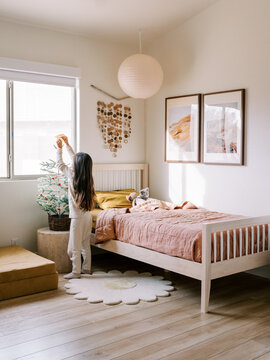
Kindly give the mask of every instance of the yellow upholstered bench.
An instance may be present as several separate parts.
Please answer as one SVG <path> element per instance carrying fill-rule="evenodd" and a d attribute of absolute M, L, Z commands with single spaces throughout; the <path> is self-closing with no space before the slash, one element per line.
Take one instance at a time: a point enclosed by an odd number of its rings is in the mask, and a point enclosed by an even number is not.
<path fill-rule="evenodd" d="M 50 290 L 57 289 L 58 285 L 58 275 L 56 271 L 56 267 L 54 262 L 37 255 L 18 246 L 0 247 L 0 300 L 3 300 L 16 297 L 35 293 Z"/>

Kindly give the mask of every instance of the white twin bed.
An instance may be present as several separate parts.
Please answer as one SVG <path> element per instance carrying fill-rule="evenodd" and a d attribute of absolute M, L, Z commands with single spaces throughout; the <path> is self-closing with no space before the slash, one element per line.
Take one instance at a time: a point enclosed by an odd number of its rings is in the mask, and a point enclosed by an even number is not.
<path fill-rule="evenodd" d="M 270 263 L 270 219 L 270 215 L 260 217 L 248 218 L 246 217 L 239 220 L 214 222 L 202 224 L 202 242 L 201 249 L 202 251 L 201 262 L 190 261 L 179 257 L 169 255 L 114 239 L 109 240 L 95 245 L 94 237 L 91 242 L 96 247 L 153 265 L 187 276 L 197 279 L 201 281 L 201 312 L 204 313 L 208 311 L 211 284 L 211 280 L 266 265 Z M 95 164 L 93 169 L 95 186 L 95 190 L 112 190 L 128 188 L 132 188 L 137 190 L 148 186 L 148 164 Z M 223 254 L 223 241 L 226 241 L 226 254 Z M 232 234 L 223 238 L 224 233 Z M 245 250 L 241 251 L 243 245 Z"/>

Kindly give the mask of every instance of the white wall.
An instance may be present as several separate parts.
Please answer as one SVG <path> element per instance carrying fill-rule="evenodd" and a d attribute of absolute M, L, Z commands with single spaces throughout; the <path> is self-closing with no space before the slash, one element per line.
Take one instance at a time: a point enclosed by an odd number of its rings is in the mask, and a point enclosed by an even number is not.
<path fill-rule="evenodd" d="M 149 52 L 159 60 L 164 70 L 165 79 L 163 87 L 157 95 L 146 102 L 146 160 L 150 165 L 150 182 L 151 196 L 175 202 L 189 200 L 198 205 L 217 211 L 255 216 L 270 214 L 270 69 L 270 24 L 269 20 L 270 8 L 270 0 L 221 0 L 174 31 L 167 34 L 157 41 L 149 48 Z M 241 88 L 246 88 L 246 132 L 245 167 L 196 164 L 168 164 L 164 162 L 164 154 L 165 98 L 171 96 L 220 91 Z M 255 274 L 270 278 L 270 266 L 252 271 Z"/>
<path fill-rule="evenodd" d="M 0 56 L 76 67 L 81 69 L 82 75 L 80 93 L 80 123 L 79 128 L 80 150 L 90 153 L 94 162 L 143 162 L 145 154 L 144 123 L 144 102 L 139 100 L 126 100 L 123 104 L 131 105 L 132 115 L 132 134 L 128 144 L 124 144 L 123 148 L 118 152 L 118 156 L 114 159 L 108 150 L 104 150 L 101 137 L 96 124 L 96 103 L 99 99 L 109 103 L 112 99 L 105 96 L 88 87 L 92 83 L 118 97 L 124 96 L 117 82 L 117 71 L 120 64 L 127 56 L 132 54 L 136 49 L 126 48 L 117 44 L 91 40 L 78 36 L 0 21 Z M 19 237 L 19 244 L 29 249 L 36 249 L 36 229 L 42 226 L 47 226 L 47 214 L 42 212 L 35 202 L 36 192 L 36 181 L 25 181 L 15 182 L 9 181 L 0 183 L 0 197 L 1 201 L 0 214 L 0 246 L 9 245 L 11 237 Z"/>
<path fill-rule="evenodd" d="M 270 8 L 270 0 L 221 0 L 170 33 L 166 34 L 151 45 L 148 52 L 159 60 L 163 68 L 165 81 L 160 92 L 146 102 L 146 125 L 147 129 L 146 146 L 146 160 L 150 165 L 150 182 L 151 196 L 158 197 L 175 202 L 183 200 L 189 200 L 198 205 L 214 210 L 238 214 L 255 215 L 270 214 L 270 129 L 270 24 L 269 20 Z M 246 88 L 246 137 L 245 166 L 232 166 L 193 164 L 168 164 L 164 162 L 165 98 L 171 96 L 212 92 L 241 88 Z"/>

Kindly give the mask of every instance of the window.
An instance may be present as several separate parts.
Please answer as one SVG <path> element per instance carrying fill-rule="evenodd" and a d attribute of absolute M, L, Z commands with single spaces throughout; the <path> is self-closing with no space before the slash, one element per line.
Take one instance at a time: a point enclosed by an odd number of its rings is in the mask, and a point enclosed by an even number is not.
<path fill-rule="evenodd" d="M 40 174 L 40 162 L 50 159 L 55 159 L 55 150 L 54 145 L 56 141 L 55 135 L 62 133 L 66 134 L 72 142 L 72 131 L 74 88 L 50 85 L 20 82 L 13 82 L 13 168 L 14 176 Z"/>
<path fill-rule="evenodd" d="M 56 158 L 56 153 L 55 146 L 57 134 L 64 133 L 69 137 L 71 145 L 75 146 L 76 91 L 76 78 L 67 80 L 66 77 L 47 76 L 40 74 L 29 74 L 20 72 L 4 71 L 0 69 L 0 178 L 27 178 L 42 174 L 40 167 L 40 162 Z M 69 163 L 69 158 L 64 160 Z M 63 78 L 63 85 L 60 83 Z"/>

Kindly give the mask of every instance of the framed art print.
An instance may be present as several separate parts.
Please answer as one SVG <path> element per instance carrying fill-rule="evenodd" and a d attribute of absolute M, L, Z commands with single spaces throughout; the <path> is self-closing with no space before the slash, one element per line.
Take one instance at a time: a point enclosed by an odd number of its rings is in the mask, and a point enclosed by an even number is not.
<path fill-rule="evenodd" d="M 244 89 L 236 90 L 204 94 L 203 97 L 203 163 L 237 165 L 243 165 L 244 161 L 244 115 L 245 101 L 244 97 L 245 93 Z"/>
<path fill-rule="evenodd" d="M 201 97 L 199 93 L 194 95 L 189 95 L 165 98 L 165 162 L 200 162 L 200 119 Z"/>

